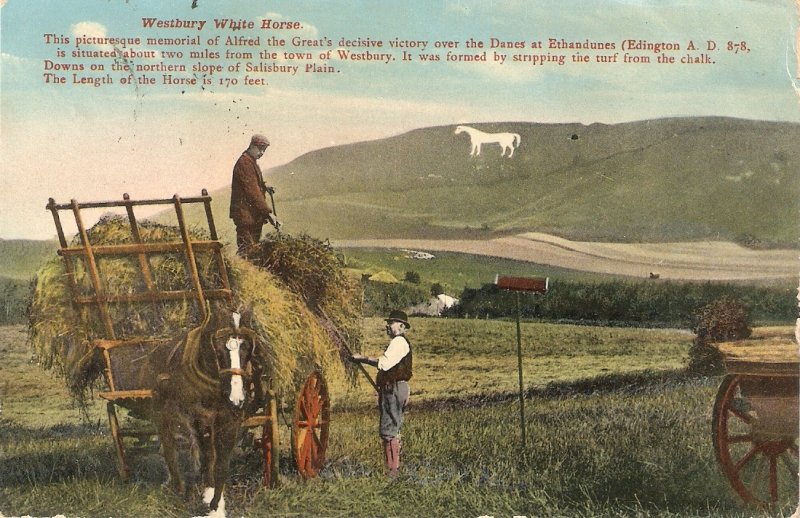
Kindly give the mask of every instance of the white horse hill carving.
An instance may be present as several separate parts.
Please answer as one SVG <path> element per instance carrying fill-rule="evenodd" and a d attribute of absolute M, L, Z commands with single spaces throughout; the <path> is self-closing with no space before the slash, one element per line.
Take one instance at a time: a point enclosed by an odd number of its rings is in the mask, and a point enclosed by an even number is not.
<path fill-rule="evenodd" d="M 515 149 L 520 145 L 521 139 L 520 135 L 515 133 L 487 133 L 468 126 L 458 125 L 455 130 L 455 134 L 460 134 L 465 132 L 469 135 L 471 142 L 471 149 L 470 156 L 476 156 L 480 154 L 482 144 L 491 144 L 495 143 L 500 145 L 502 149 L 501 154 L 501 158 L 508 150 L 508 158 L 512 157 Z"/>

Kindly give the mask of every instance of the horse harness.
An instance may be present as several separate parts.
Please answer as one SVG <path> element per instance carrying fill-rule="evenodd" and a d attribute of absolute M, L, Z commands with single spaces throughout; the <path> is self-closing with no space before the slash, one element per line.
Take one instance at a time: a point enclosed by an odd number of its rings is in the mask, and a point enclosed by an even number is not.
<path fill-rule="evenodd" d="M 225 374 L 238 375 L 243 377 L 250 377 L 251 369 L 237 368 L 222 368 L 219 362 L 219 359 L 216 353 L 216 345 L 217 341 L 227 336 L 230 339 L 239 340 L 243 338 L 249 340 L 253 347 L 252 356 L 254 355 L 257 341 L 256 340 L 255 332 L 249 329 L 240 327 L 236 329 L 229 327 L 217 329 L 212 338 L 212 343 L 215 348 L 215 354 L 214 356 L 218 374 Z M 252 363 L 252 358 L 248 365 L 249 367 Z M 226 349 L 231 350 L 227 345 Z"/>
<path fill-rule="evenodd" d="M 225 374 L 238 375 L 244 377 L 250 377 L 252 369 L 234 368 L 222 368 L 216 353 L 216 342 L 226 336 L 236 339 L 248 339 L 253 346 L 252 356 L 254 355 L 257 344 L 256 336 L 254 331 L 250 329 L 241 327 L 237 329 L 230 327 L 218 329 L 212 336 L 212 345 L 214 348 L 214 358 L 216 367 L 218 374 Z M 167 359 L 166 364 L 169 365 L 178 357 L 183 354 L 182 347 L 182 340 L 174 346 Z M 171 377 L 170 373 L 163 373 L 158 376 L 158 382 L 163 382 L 167 380 Z M 247 365 L 252 364 L 252 359 Z"/>

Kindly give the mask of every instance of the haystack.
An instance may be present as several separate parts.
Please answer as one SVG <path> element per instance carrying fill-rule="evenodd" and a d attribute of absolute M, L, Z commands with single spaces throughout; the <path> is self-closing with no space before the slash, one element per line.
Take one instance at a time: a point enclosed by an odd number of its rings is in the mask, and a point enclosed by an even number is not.
<path fill-rule="evenodd" d="M 329 247 L 309 239 L 296 240 L 286 237 L 282 256 L 306 255 L 310 246 L 326 259 L 318 276 L 313 263 L 306 263 L 307 275 L 316 278 L 314 292 L 303 292 L 301 283 L 294 281 L 281 269 L 282 278 L 270 272 L 264 264 L 259 267 L 237 257 L 224 256 L 235 297 L 234 304 L 246 314 L 243 324 L 253 328 L 265 350 L 269 375 L 276 391 L 292 398 L 311 370 L 319 367 L 329 381 L 342 382 L 353 379 L 352 369 L 343 362 L 343 343 L 354 351 L 360 350 L 360 287 L 344 275 Z M 55 257 L 38 271 L 29 324 L 29 337 L 42 366 L 62 374 L 72 392 L 80 400 L 101 380 L 102 368 L 99 355 L 91 346 L 92 339 L 107 337 L 99 316 L 93 307 L 73 304 L 63 259 Z M 164 337 L 177 339 L 200 322 L 201 316 L 196 302 L 182 300 L 151 304 L 138 302 L 112 304 L 110 312 L 116 338 Z M 105 292 L 110 295 L 143 292 L 143 282 L 139 260 L 136 256 L 98 256 L 98 267 Z M 182 254 L 152 252 L 148 257 L 154 283 L 159 290 L 177 290 L 190 288 L 190 276 Z M 119 217 L 106 217 L 87 232 L 93 245 L 133 243 L 127 220 Z M 141 221 L 138 229 L 144 242 L 180 241 L 178 228 Z M 205 289 L 219 287 L 213 254 L 199 253 L 197 259 L 200 279 Z M 85 262 L 76 256 L 73 263 L 75 281 L 80 293 L 87 295 L 92 292 Z M 192 239 L 208 239 L 203 230 L 191 229 Z M 219 311 L 224 302 L 215 302 Z M 78 246 L 77 237 L 72 246 Z"/>
<path fill-rule="evenodd" d="M 400 282 L 396 277 L 389 272 L 383 270 L 370 276 L 368 280 L 375 282 L 379 282 L 389 284 L 396 284 Z"/>

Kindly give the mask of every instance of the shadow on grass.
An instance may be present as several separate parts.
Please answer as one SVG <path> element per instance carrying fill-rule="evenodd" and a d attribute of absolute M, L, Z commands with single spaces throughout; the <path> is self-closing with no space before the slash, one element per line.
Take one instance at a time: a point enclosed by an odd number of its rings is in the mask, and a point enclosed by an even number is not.
<path fill-rule="evenodd" d="M 5 419 L 0 418 L 0 441 L 24 441 L 47 440 L 93 436 L 100 436 L 108 433 L 105 423 L 92 423 L 70 424 L 60 423 L 50 427 L 40 428 L 36 428 L 26 427 Z"/>
<path fill-rule="evenodd" d="M 27 486 L 80 479 L 108 481 L 119 477 L 113 443 L 107 428 L 98 423 L 60 424 L 45 428 L 30 428 L 5 420 L 0 420 L 0 448 L 4 453 L 0 458 L 0 470 L 4 487 Z M 126 440 L 126 453 L 133 481 L 159 482 L 163 477 L 163 462 L 159 453 L 157 440 L 136 443 Z"/>
<path fill-rule="evenodd" d="M 31 486 L 78 479 L 94 479 L 109 480 L 117 475 L 113 459 L 109 458 L 107 449 L 100 446 L 89 446 L 83 443 L 66 448 L 56 443 L 40 446 L 30 441 L 16 446 L 17 454 L 4 456 L 0 459 L 0 473 L 3 473 L 3 483 L 4 487 L 23 486 Z"/>
<path fill-rule="evenodd" d="M 608 374 L 567 382 L 552 382 L 543 387 L 531 387 L 524 391 L 524 399 L 556 399 L 605 394 L 614 394 L 627 395 L 660 392 L 683 385 L 687 385 L 703 381 L 707 379 L 689 373 L 684 369 L 656 371 L 647 370 L 633 373 Z M 516 401 L 520 395 L 516 392 L 500 392 L 463 397 L 453 396 L 448 398 L 411 403 L 410 407 L 418 411 L 435 411 L 451 409 L 476 408 Z"/>

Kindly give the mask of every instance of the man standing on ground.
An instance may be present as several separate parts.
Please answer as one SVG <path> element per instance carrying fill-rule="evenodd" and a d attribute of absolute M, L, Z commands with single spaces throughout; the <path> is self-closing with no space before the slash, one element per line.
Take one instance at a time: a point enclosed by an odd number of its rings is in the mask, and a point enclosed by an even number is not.
<path fill-rule="evenodd" d="M 266 193 L 274 194 L 274 188 L 266 186 L 260 169 L 257 162 L 263 155 L 270 144 L 265 136 L 257 134 L 252 136 L 248 149 L 240 156 L 235 165 L 233 171 L 231 192 L 230 215 L 236 225 L 237 243 L 237 253 L 242 254 L 249 247 L 260 241 L 263 223 L 268 222 L 278 229 L 279 225 L 264 197 Z"/>
<path fill-rule="evenodd" d="M 387 333 L 391 340 L 383 354 L 377 358 L 372 358 L 362 355 L 353 355 L 353 361 L 364 363 L 377 367 L 378 371 L 376 382 L 379 394 L 379 411 L 380 415 L 379 432 L 383 445 L 384 458 L 389 476 L 393 478 L 397 476 L 400 464 L 400 432 L 404 417 L 404 410 L 409 398 L 410 392 L 408 381 L 412 375 L 412 352 L 410 343 L 405 336 L 405 330 L 412 328 L 404 311 L 393 310 L 385 321 Z"/>

